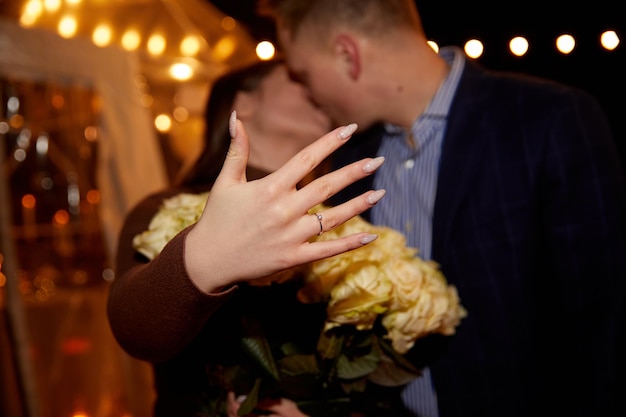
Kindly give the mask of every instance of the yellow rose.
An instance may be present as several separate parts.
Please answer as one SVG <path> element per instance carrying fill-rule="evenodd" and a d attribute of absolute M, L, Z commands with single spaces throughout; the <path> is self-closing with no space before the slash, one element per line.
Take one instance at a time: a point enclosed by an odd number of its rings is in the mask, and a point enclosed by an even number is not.
<path fill-rule="evenodd" d="M 302 302 L 328 302 L 328 316 L 326 329 L 345 324 L 355 325 L 359 330 L 370 329 L 379 315 L 395 350 L 404 355 L 414 344 L 416 339 L 432 333 L 453 334 L 460 321 L 467 313 L 460 304 L 456 289 L 448 285 L 436 262 L 423 260 L 417 256 L 418 249 L 406 246 L 406 238 L 399 232 L 388 227 L 374 226 L 357 216 L 338 227 L 312 239 L 318 241 L 328 240 L 364 231 L 378 235 L 378 240 L 356 250 L 314 262 L 304 267 L 304 286 L 297 295 Z M 314 208 L 311 212 L 323 212 L 326 208 L 321 205 Z"/>
<path fill-rule="evenodd" d="M 362 232 L 377 234 L 379 238 L 374 242 L 352 251 L 314 262 L 305 267 L 305 285 L 299 294 L 300 301 L 310 303 L 326 301 L 336 282 L 341 279 L 356 264 L 364 263 L 377 264 L 384 262 L 390 257 L 414 257 L 418 249 L 406 247 L 406 240 L 402 234 L 390 228 L 374 226 L 367 222 L 360 216 L 356 216 L 338 227 L 323 233 L 322 235 L 313 237 L 311 241 L 318 241 L 333 240 L 339 237 Z M 319 205 L 310 212 L 323 212 L 326 207 Z"/>
<path fill-rule="evenodd" d="M 327 329 L 337 325 L 346 324 L 354 325 L 359 330 L 366 330 L 372 327 L 377 316 L 385 312 L 393 289 L 391 284 L 380 270 L 375 265 L 361 264 L 355 266 L 332 288 L 331 295 L 327 310 Z"/>
<path fill-rule="evenodd" d="M 133 240 L 133 247 L 149 259 L 156 257 L 170 240 L 186 227 L 196 222 L 202 213 L 206 204 L 208 193 L 196 194 L 182 193 L 164 200 L 159 210 L 152 219 L 147 230 L 135 236 Z"/>
<path fill-rule="evenodd" d="M 353 265 L 365 262 L 370 262 L 372 259 L 370 248 L 371 244 L 354 250 L 328 258 L 313 262 L 303 267 L 304 275 L 304 286 L 299 292 L 298 297 L 301 302 L 312 303 L 327 301 L 333 288 L 338 280 L 342 279 Z M 361 218 L 357 216 L 353 218 L 336 228 L 328 231 L 319 236 L 312 237 L 312 241 L 320 241 L 333 240 L 339 237 L 370 230 L 372 226 Z M 323 212 L 325 207 L 320 205 L 311 210 L 311 212 Z"/>
<path fill-rule="evenodd" d="M 419 258 L 414 258 L 410 260 L 396 260 L 392 262 L 386 272 L 394 284 L 394 291 L 390 307 L 382 320 L 383 326 L 387 329 L 389 337 L 395 350 L 402 354 L 407 352 L 414 344 L 415 340 L 432 333 L 438 333 L 446 335 L 454 334 L 455 328 L 467 313 L 460 305 L 456 289 L 446 283 L 445 279 L 434 262 L 425 262 Z"/>
<path fill-rule="evenodd" d="M 447 285 L 436 263 L 424 261 L 417 257 L 411 257 L 407 258 L 391 258 L 385 266 L 385 270 L 389 278 L 394 284 L 395 289 L 392 309 L 402 309 L 414 304 L 422 288 L 428 280 L 433 280 L 440 281 L 443 285 Z"/>
<path fill-rule="evenodd" d="M 299 301 L 309 303 L 328 302 L 326 329 L 342 325 L 352 325 L 358 330 L 369 330 L 380 316 L 394 349 L 402 355 L 414 345 L 416 339 L 432 333 L 452 335 L 460 322 L 467 314 L 466 310 L 462 307 L 455 287 L 448 285 L 436 262 L 419 259 L 417 248 L 407 247 L 404 235 L 390 227 L 374 226 L 357 215 L 339 227 L 312 238 L 311 242 L 329 240 L 361 232 L 377 234 L 378 240 L 358 249 L 278 273 L 257 281 L 253 285 L 268 285 L 289 280 L 297 273 L 303 273 L 304 284 L 298 294 Z M 151 221 L 148 230 L 134 237 L 133 243 L 135 248 L 150 259 L 154 258 L 173 237 L 186 227 L 196 222 L 204 209 L 208 194 L 189 194 L 183 193 L 163 201 L 161 208 Z M 327 208 L 319 204 L 310 213 L 324 212 Z"/>
<path fill-rule="evenodd" d="M 377 234 L 378 238 L 373 243 L 374 245 L 367 245 L 368 247 L 372 246 L 371 251 L 376 254 L 376 259 L 385 262 L 390 258 L 412 258 L 416 256 L 418 252 L 418 249 L 406 246 L 406 239 L 403 234 L 391 228 L 379 226 L 373 228 L 371 232 Z"/>

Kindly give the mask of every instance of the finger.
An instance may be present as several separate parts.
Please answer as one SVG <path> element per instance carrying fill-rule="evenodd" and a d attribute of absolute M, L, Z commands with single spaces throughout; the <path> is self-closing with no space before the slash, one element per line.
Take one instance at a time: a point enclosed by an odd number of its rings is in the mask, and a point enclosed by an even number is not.
<path fill-rule="evenodd" d="M 229 391 L 227 395 L 227 413 L 229 417 L 237 417 L 238 415 L 238 411 L 240 407 L 240 403 L 235 397 L 235 396 L 234 392 L 230 391 Z"/>
<path fill-rule="evenodd" d="M 374 241 L 379 237 L 375 234 L 363 232 L 328 241 L 323 241 L 304 244 L 301 248 L 297 256 L 297 262 L 298 264 L 311 262 L 330 257 L 358 248 Z"/>
<path fill-rule="evenodd" d="M 232 139 L 222 168 L 214 186 L 218 187 L 235 183 L 243 183 L 247 181 L 246 176 L 246 167 L 249 155 L 249 137 L 242 123 L 236 117 L 236 112 L 233 111 L 229 119 L 229 128 Z"/>
<path fill-rule="evenodd" d="M 335 228 L 341 225 L 355 216 L 360 214 L 369 209 L 384 197 L 386 190 L 381 189 L 369 191 L 363 194 L 337 206 L 327 208 L 323 211 L 319 211 L 315 213 L 319 223 L 319 227 L 315 227 L 315 231 L 318 236 Z"/>
<path fill-rule="evenodd" d="M 282 398 L 278 404 L 270 408 L 270 411 L 277 413 L 282 416 L 282 415 L 296 417 L 306 417 L 306 415 L 302 413 L 295 402 L 285 398 Z"/>
<path fill-rule="evenodd" d="M 312 226 L 310 230 L 314 231 L 308 236 L 321 235 L 319 231 L 325 232 L 335 228 L 370 208 L 383 198 L 386 192 L 383 188 L 382 190 L 369 191 L 346 202 L 334 207 L 327 207 L 322 211 L 313 213 L 310 217 Z M 298 263 L 305 263 L 328 257 L 334 256 L 370 243 L 377 239 L 377 235 L 366 230 L 338 239 L 324 240 L 320 240 L 310 243 L 305 243 L 300 249 L 296 257 Z"/>
<path fill-rule="evenodd" d="M 324 202 L 329 198 L 347 186 L 358 180 L 370 175 L 376 171 L 384 162 L 384 157 L 378 157 L 376 158 L 367 158 L 350 164 L 316 179 L 298 191 L 296 202 L 298 208 L 307 211 L 314 206 Z"/>
<path fill-rule="evenodd" d="M 300 411 L 297 406 L 293 401 L 283 398 L 282 398 L 277 401 L 273 401 L 265 404 L 263 408 L 267 416 L 274 416 L 278 417 L 280 416 L 303 417 L 308 417 Z"/>
<path fill-rule="evenodd" d="M 299 264 L 306 263 L 333 256 L 355 249 L 368 244 L 376 240 L 378 235 L 365 231 L 336 239 L 306 243 L 301 247 L 296 257 L 296 262 Z M 355 216 L 370 208 L 384 197 L 386 190 L 377 190 L 375 191 L 369 191 L 363 194 L 335 207 L 329 208 L 320 213 L 322 217 L 322 227 L 324 231 L 330 230 L 344 223 Z M 316 226 L 313 221 L 312 235 L 319 235 L 319 222 Z M 309 216 L 317 222 L 318 218 L 314 216 Z"/>
<path fill-rule="evenodd" d="M 328 156 L 342 145 L 344 145 L 358 127 L 355 123 L 349 125 L 337 128 L 333 130 L 300 151 L 279 169 L 266 178 L 276 181 L 278 188 L 289 188 L 294 187 L 298 183 Z"/>

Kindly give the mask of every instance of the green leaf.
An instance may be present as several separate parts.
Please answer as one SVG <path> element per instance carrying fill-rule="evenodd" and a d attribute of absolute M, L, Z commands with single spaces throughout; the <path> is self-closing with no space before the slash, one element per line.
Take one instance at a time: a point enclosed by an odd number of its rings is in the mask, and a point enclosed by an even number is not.
<path fill-rule="evenodd" d="M 400 354 L 385 340 L 381 338 L 377 338 L 378 344 L 382 350 L 387 356 L 391 358 L 396 365 L 408 372 L 414 373 L 418 376 L 421 375 L 421 370 L 417 368 L 408 360 L 404 356 Z"/>
<path fill-rule="evenodd" d="M 247 395 L 246 399 L 244 401 L 241 405 L 238 411 L 238 416 L 244 416 L 252 413 L 258 403 L 258 397 L 260 389 L 261 383 L 261 379 L 257 378 L 253 387 L 251 391 Z"/>
<path fill-rule="evenodd" d="M 363 377 L 365 378 L 361 378 L 347 382 L 348 381 L 342 381 L 341 384 L 343 391 L 348 394 L 352 392 L 364 392 L 367 386 L 367 378 Z"/>
<path fill-rule="evenodd" d="M 298 345 L 292 342 L 284 342 L 280 347 L 281 351 L 285 357 L 286 356 L 287 356 L 299 354 L 301 350 Z"/>
<path fill-rule="evenodd" d="M 262 328 L 259 322 L 253 318 L 245 317 L 242 320 L 242 324 L 244 335 L 241 341 L 243 351 L 250 355 L 261 367 L 266 373 L 276 381 L 279 381 L 280 378 L 278 370 L 268 342 L 264 335 Z"/>
<path fill-rule="evenodd" d="M 349 357 L 343 354 L 338 357 L 337 364 L 337 374 L 340 379 L 354 379 L 366 376 L 377 368 L 379 362 L 381 357 L 379 349 L 373 348 L 367 354 L 358 356 Z"/>
<path fill-rule="evenodd" d="M 317 348 L 319 354 L 322 359 L 333 359 L 337 358 L 341 351 L 342 347 L 344 343 L 344 336 L 333 333 L 321 333 L 318 343 Z"/>
<path fill-rule="evenodd" d="M 303 374 L 315 374 L 319 373 L 319 369 L 315 355 L 290 355 L 279 360 L 280 369 L 283 374 L 290 376 L 295 376 Z"/>

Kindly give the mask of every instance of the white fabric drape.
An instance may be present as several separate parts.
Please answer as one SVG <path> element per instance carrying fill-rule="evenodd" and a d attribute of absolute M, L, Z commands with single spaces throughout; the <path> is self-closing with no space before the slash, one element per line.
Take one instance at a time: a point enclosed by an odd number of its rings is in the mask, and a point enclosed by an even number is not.
<path fill-rule="evenodd" d="M 97 179 L 101 195 L 100 216 L 109 258 L 113 261 L 118 236 L 125 216 L 132 206 L 149 193 L 165 187 L 168 180 L 159 144 L 152 125 L 149 109 L 140 104 L 140 92 L 135 85 L 133 79 L 139 72 L 139 61 L 135 55 L 114 47 L 100 48 L 85 39 L 65 39 L 50 31 L 23 28 L 13 21 L 0 19 L 0 77 L 28 81 L 52 81 L 56 83 L 81 82 L 93 88 L 102 99 L 100 140 L 98 146 Z"/>

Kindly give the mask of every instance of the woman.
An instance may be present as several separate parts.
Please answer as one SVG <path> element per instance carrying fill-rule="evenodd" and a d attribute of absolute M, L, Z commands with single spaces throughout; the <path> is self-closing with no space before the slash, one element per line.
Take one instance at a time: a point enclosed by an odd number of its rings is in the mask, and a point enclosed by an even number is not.
<path fill-rule="evenodd" d="M 355 199 L 324 211 L 321 218 L 307 214 L 309 209 L 349 184 L 374 172 L 383 162 L 381 158 L 363 160 L 321 177 L 306 186 L 299 186 L 315 167 L 355 131 L 355 124 L 339 128 L 315 141 L 329 126 L 329 120 L 311 104 L 299 85 L 291 81 L 282 62 L 261 62 L 228 74 L 215 81 L 207 106 L 204 150 L 196 163 L 175 187 L 145 199 L 128 214 L 120 237 L 116 263 L 117 278 L 111 286 L 107 309 L 112 331 L 120 344 L 130 355 L 153 363 L 157 396 L 154 416 L 222 415 L 229 394 L 231 413 L 237 403 L 219 378 L 224 365 L 243 362 L 239 349 L 242 311 L 265 311 L 268 303 L 295 304 L 294 295 L 246 285 L 251 281 L 303 263 L 345 252 L 373 241 L 376 235 L 360 233 L 333 241 L 308 243 L 310 237 L 336 226 L 373 205 L 384 195 L 384 190 L 370 191 Z M 198 193 L 209 190 L 209 198 L 198 222 L 182 231 L 150 262 L 133 248 L 133 237 L 145 230 L 165 198 L 185 192 Z M 277 404 L 276 414 L 291 402 Z M 252 139 L 249 148 L 246 130 L 250 131 Z M 233 108 L 241 120 L 236 120 Z"/>
<path fill-rule="evenodd" d="M 230 114 L 234 108 L 238 117 L 243 123 L 249 135 L 253 139 L 250 144 L 250 154 L 247 168 L 256 174 L 248 173 L 253 177 L 259 177 L 275 171 L 283 165 L 289 158 L 327 132 L 331 126 L 329 119 L 325 114 L 311 103 L 301 85 L 290 81 L 286 68 L 281 60 L 262 61 L 224 76 L 213 85 L 205 111 L 205 138 L 204 149 L 193 166 L 182 178 L 181 185 L 204 188 L 215 181 L 226 156 L 230 142 L 228 123 Z"/>

